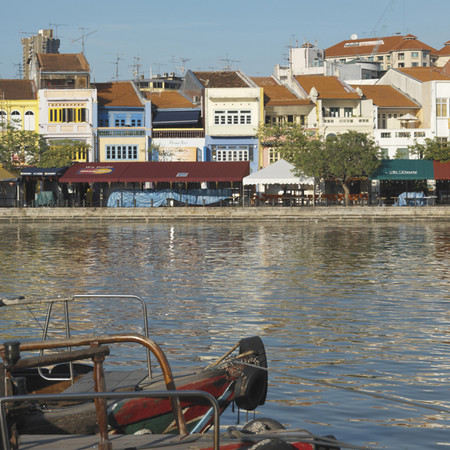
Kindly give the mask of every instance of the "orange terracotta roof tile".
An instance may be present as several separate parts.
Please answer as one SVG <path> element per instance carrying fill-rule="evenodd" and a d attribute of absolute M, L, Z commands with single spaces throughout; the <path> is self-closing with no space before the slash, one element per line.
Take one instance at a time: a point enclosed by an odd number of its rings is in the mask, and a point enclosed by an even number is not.
<path fill-rule="evenodd" d="M 299 98 L 284 85 L 280 85 L 271 77 L 253 77 L 250 79 L 258 85 L 258 86 L 263 88 L 264 94 L 264 102 L 265 106 L 287 106 L 291 105 L 295 106 L 300 105 L 308 105 L 312 104 L 309 99 Z"/>
<path fill-rule="evenodd" d="M 388 85 L 352 85 L 352 87 L 361 89 L 365 97 L 373 100 L 373 103 L 377 106 L 387 108 L 415 108 L 419 109 L 420 105 L 410 99 L 393 87 Z"/>
<path fill-rule="evenodd" d="M 150 100 L 158 109 L 179 108 L 192 108 L 196 106 L 190 101 L 178 92 L 170 91 L 162 91 L 160 92 L 145 92 L 146 98 Z"/>
<path fill-rule="evenodd" d="M 444 47 L 440 49 L 437 53 L 438 56 L 450 56 L 450 41 L 447 41 L 444 45 Z"/>
<path fill-rule="evenodd" d="M 450 76 L 444 73 L 441 69 L 434 67 L 415 67 L 413 68 L 399 68 L 393 69 L 399 71 L 419 81 L 423 82 L 439 80 L 445 80 L 450 81 Z"/>
<path fill-rule="evenodd" d="M 35 89 L 34 82 L 30 80 L 8 79 L 0 79 L 0 102 L 2 99 L 9 100 L 32 100 L 37 99 L 37 93 Z"/>
<path fill-rule="evenodd" d="M 205 88 L 229 88 L 250 87 L 248 83 L 247 83 L 239 76 L 237 72 L 229 71 L 219 71 L 215 72 L 211 71 L 212 72 L 193 72 L 195 76 L 199 81 Z"/>
<path fill-rule="evenodd" d="M 325 51 L 326 58 L 355 57 L 371 55 L 373 53 L 387 53 L 403 49 L 407 50 L 408 49 L 427 50 L 434 54 L 438 51 L 435 49 L 420 41 L 413 35 L 399 36 L 390 36 L 377 38 L 357 39 L 352 39 L 343 41 L 328 48 Z"/>
<path fill-rule="evenodd" d="M 134 88 L 131 82 L 110 82 L 108 83 L 96 83 L 98 104 L 101 106 L 113 106 L 136 107 L 143 107 L 143 102 Z"/>
<path fill-rule="evenodd" d="M 325 99 L 358 99 L 360 98 L 358 94 L 353 88 L 337 78 L 333 76 L 307 75 L 295 76 L 295 79 L 308 95 L 310 94 L 312 88 L 316 89 L 318 93 L 318 98 Z"/>
<path fill-rule="evenodd" d="M 63 71 L 70 72 L 88 72 L 90 69 L 89 65 L 86 59 L 82 53 L 74 54 L 51 54 L 37 53 L 38 64 L 43 71 L 50 72 L 59 72 Z"/>
<path fill-rule="evenodd" d="M 272 77 L 251 77 L 251 80 L 260 87 L 273 86 L 277 86 L 280 84 Z"/>

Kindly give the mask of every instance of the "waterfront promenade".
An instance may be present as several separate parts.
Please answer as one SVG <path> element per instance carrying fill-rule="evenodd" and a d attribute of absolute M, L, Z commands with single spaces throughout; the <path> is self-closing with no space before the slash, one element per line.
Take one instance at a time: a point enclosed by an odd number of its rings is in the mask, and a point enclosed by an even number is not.
<path fill-rule="evenodd" d="M 53 208 L 49 207 L 31 208 L 0 208 L 0 222 L 6 223 L 52 221 L 85 221 L 90 222 L 107 221 L 144 221 L 201 220 L 224 221 L 234 220 L 245 221 L 278 221 L 282 220 L 315 221 L 337 220 L 341 221 L 356 220 L 450 220 L 450 206 L 402 207 L 351 206 L 347 207 L 342 206 L 292 207 L 240 207 L 171 207 L 149 208 Z"/>

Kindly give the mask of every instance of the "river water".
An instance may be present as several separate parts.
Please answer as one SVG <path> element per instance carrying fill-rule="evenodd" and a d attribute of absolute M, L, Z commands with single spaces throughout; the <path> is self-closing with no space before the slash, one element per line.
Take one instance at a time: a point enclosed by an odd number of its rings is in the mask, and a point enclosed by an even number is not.
<path fill-rule="evenodd" d="M 213 223 L 209 222 L 73 224 L 46 223 L 38 224 L 2 225 L 0 253 L 0 295 L 14 293 L 29 296 L 92 294 L 137 294 L 145 300 L 149 311 L 150 334 L 165 350 L 172 365 L 176 369 L 214 360 L 242 337 L 259 335 L 265 342 L 270 370 L 268 399 L 257 415 L 270 417 L 293 427 L 302 427 L 321 435 L 332 434 L 342 440 L 378 448 L 413 449 L 450 447 L 450 414 L 373 396 L 392 397 L 450 409 L 450 294 L 450 226 L 444 222 L 429 223 L 317 222 L 300 223 L 287 221 L 266 223 Z M 109 300 L 98 304 L 92 302 L 71 308 L 71 313 L 80 332 L 142 331 L 139 306 Z M 40 308 L 29 311 L 1 308 L 1 339 L 28 336 L 43 324 Z M 141 364 L 146 360 L 141 349 L 119 349 L 116 364 Z M 222 424 L 236 424 L 236 414 L 230 410 L 222 417 Z M 326 386 L 324 382 L 334 384 L 341 388 Z"/>

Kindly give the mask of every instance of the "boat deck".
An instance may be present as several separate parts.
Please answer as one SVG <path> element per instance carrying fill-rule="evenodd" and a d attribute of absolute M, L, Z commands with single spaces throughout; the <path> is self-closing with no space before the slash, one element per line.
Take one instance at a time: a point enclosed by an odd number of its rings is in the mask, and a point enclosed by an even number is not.
<path fill-rule="evenodd" d="M 146 434 L 144 435 L 110 435 L 109 440 L 114 450 L 157 448 L 184 450 L 187 449 L 192 450 L 209 448 L 213 448 L 213 436 L 206 437 L 190 436 L 183 444 L 180 440 L 179 436 L 169 435 L 158 435 Z M 97 448 L 101 438 L 97 435 L 83 436 L 85 435 L 20 435 L 19 450 L 54 450 L 76 450 Z M 193 441 L 198 437 L 198 441 Z"/>

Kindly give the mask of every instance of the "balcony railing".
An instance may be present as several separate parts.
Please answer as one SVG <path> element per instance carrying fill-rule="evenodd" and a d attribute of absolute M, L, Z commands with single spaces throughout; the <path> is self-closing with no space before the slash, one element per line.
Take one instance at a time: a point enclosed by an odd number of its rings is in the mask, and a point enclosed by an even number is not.
<path fill-rule="evenodd" d="M 139 128 L 134 129 L 132 128 L 122 128 L 118 129 L 110 128 L 105 128 L 101 129 L 98 129 L 97 133 L 99 137 L 106 137 L 129 136 L 145 136 L 145 129 Z"/>
<path fill-rule="evenodd" d="M 433 136 L 430 129 L 408 128 L 403 128 L 399 129 L 378 129 L 374 130 L 374 137 L 382 143 L 384 142 L 393 141 L 413 142 L 415 140 L 419 139 L 432 138 Z"/>
<path fill-rule="evenodd" d="M 152 134 L 153 138 L 204 138 L 205 136 L 204 130 L 200 129 L 153 129 Z"/>
<path fill-rule="evenodd" d="M 374 120 L 370 117 L 323 117 L 323 124 L 328 126 L 332 125 L 337 126 L 368 126 Z"/>

